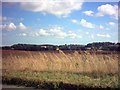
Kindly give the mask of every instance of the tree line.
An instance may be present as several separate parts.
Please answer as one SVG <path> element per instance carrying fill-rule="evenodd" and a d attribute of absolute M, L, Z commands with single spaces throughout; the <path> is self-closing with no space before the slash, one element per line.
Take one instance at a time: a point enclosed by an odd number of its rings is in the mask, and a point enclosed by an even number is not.
<path fill-rule="evenodd" d="M 18 50 L 33 51 L 40 51 L 55 50 L 84 50 L 82 51 L 89 50 L 94 50 L 98 51 L 96 50 L 111 51 L 120 51 L 120 47 L 119 49 L 120 45 L 120 43 L 105 42 L 93 42 L 95 43 L 90 43 L 86 45 L 77 45 L 73 44 L 67 45 L 68 44 L 62 45 L 51 45 L 47 44 L 41 45 L 25 44 L 15 44 L 11 46 L 6 46 L 0 47 L 4 50 Z"/>

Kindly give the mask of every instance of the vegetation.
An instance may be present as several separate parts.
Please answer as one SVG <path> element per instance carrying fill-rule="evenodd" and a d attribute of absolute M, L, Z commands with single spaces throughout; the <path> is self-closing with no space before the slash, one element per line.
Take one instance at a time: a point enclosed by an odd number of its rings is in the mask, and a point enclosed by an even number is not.
<path fill-rule="evenodd" d="M 46 87 L 46 83 L 48 88 L 61 88 L 66 87 L 67 89 L 65 90 L 68 90 L 68 88 L 87 88 L 85 87 L 91 88 L 95 87 L 116 88 L 118 87 L 118 56 L 119 52 L 93 51 L 60 51 L 62 50 L 54 51 L 28 51 L 10 50 L 2 50 L 2 59 L 3 79 L 2 79 L 4 83 L 8 83 L 15 84 L 17 81 L 17 84 L 31 86 L 35 85 L 35 87 Z"/>
<path fill-rule="evenodd" d="M 30 71 L 13 71 L 11 72 L 5 71 L 3 77 L 3 83 L 11 84 L 28 86 L 32 86 L 38 88 L 58 88 L 63 89 L 63 88 L 67 90 L 69 89 L 67 88 L 75 88 L 75 90 L 78 88 L 117 88 L 118 86 L 118 78 L 117 74 L 111 74 L 105 75 L 100 77 L 99 75 L 99 77 L 94 74 L 86 73 L 80 73 L 64 72 L 46 71 L 42 72 Z M 47 83 L 47 87 L 46 85 Z"/>
<path fill-rule="evenodd" d="M 4 50 L 14 50 L 12 49 L 16 50 L 20 50 L 31 51 L 51 51 L 59 49 L 62 50 L 83 50 L 81 51 L 90 50 L 94 50 L 98 51 L 96 50 L 111 51 L 120 51 L 119 47 L 120 43 L 116 43 L 106 42 L 97 42 L 95 43 L 90 43 L 86 45 L 72 45 L 74 44 L 69 45 L 65 44 L 66 45 L 58 45 L 60 46 L 56 45 L 46 45 L 48 44 L 42 45 L 38 45 L 24 44 L 17 44 L 10 46 L 5 46 L 1 48 Z"/>

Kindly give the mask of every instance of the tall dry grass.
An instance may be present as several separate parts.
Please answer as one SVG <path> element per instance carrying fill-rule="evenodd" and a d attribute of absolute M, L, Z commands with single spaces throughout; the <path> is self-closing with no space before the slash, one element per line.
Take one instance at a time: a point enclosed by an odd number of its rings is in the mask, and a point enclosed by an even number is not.
<path fill-rule="evenodd" d="M 79 51 L 65 51 L 67 52 L 59 51 L 26 51 L 8 50 L 3 50 L 2 53 L 2 69 L 7 70 L 23 70 L 40 71 L 62 71 L 71 72 L 75 72 L 84 73 L 82 72 L 89 73 L 94 73 L 92 72 L 101 73 L 116 73 L 118 70 L 118 54 L 113 52 L 105 53 L 99 52 Z"/>

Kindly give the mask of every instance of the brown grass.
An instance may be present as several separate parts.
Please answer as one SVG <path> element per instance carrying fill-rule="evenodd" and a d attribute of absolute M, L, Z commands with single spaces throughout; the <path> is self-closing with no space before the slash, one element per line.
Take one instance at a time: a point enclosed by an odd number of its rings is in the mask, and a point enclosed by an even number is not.
<path fill-rule="evenodd" d="M 118 71 L 118 54 L 114 52 L 94 52 L 84 51 L 86 52 L 80 51 L 68 52 L 67 50 L 66 52 L 60 51 L 26 51 L 8 50 L 3 50 L 2 53 L 2 69 L 7 70 L 20 70 L 27 71 L 25 70 L 36 71 L 61 71 L 72 72 L 76 72 L 83 73 L 81 72 L 90 73 L 94 73 L 92 72 L 101 73 L 117 73 Z"/>

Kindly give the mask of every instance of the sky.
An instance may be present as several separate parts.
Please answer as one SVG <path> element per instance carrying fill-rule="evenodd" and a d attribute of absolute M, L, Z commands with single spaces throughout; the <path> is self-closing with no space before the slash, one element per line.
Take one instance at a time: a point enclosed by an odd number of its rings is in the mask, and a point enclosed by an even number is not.
<path fill-rule="evenodd" d="M 43 0 L 45 1 L 35 2 L 2 2 L 2 15 L 0 15 L 0 21 L 2 22 L 0 25 L 0 29 L 2 30 L 1 34 L 2 40 L 2 45 L 11 45 L 19 43 L 28 44 L 52 44 L 56 45 L 65 44 L 86 44 L 94 42 L 117 42 L 118 40 L 118 3 L 116 2 L 86 2 L 82 0 L 80 1 L 82 2 L 75 2 L 74 0 L 66 1 L 58 1 L 58 2 L 54 0 L 53 1 Z"/>

